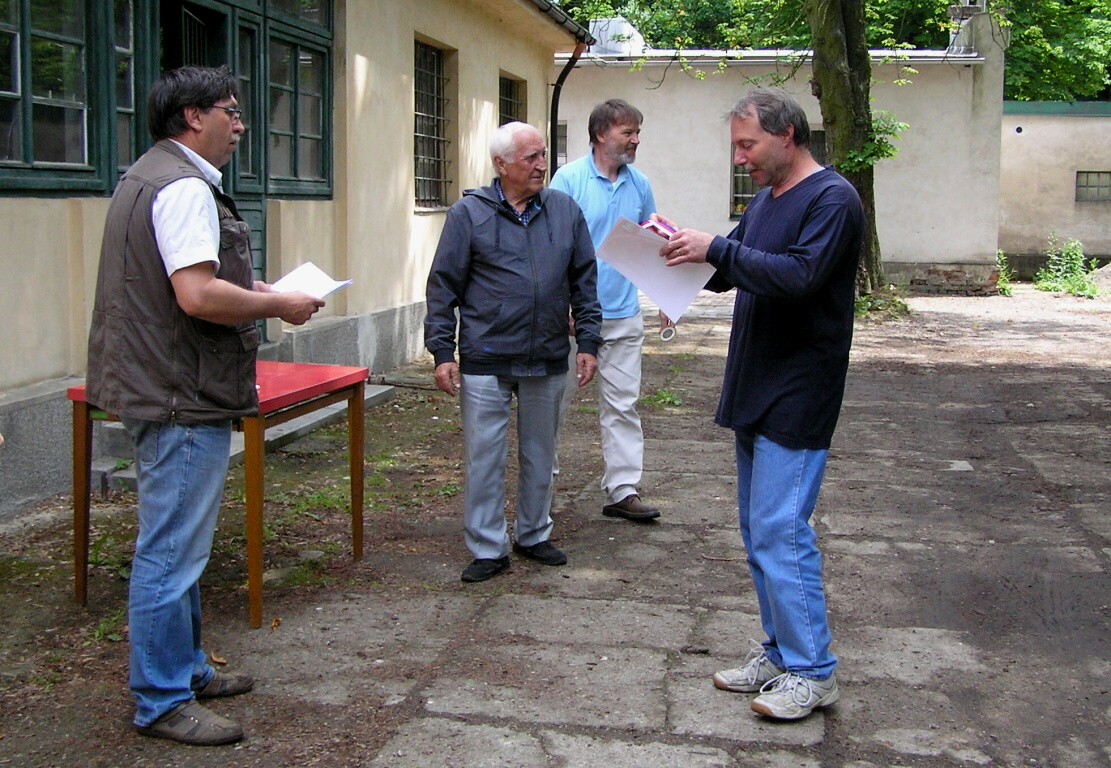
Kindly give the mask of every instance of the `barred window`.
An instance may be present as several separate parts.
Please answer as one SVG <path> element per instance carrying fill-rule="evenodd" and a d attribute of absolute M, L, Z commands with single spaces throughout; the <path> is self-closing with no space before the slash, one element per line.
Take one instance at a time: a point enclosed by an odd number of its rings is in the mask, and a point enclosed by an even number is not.
<path fill-rule="evenodd" d="M 525 98 L 525 83 L 521 80 L 504 75 L 499 78 L 499 125 L 517 121 L 525 122 L 527 113 Z"/>
<path fill-rule="evenodd" d="M 449 171 L 447 121 L 447 83 L 444 71 L 444 50 L 418 41 L 415 45 L 415 71 L 414 86 L 415 108 L 414 147 L 415 201 L 417 207 L 434 208 L 448 206 Z"/>
<path fill-rule="evenodd" d="M 1075 200 L 1079 202 L 1106 202 L 1111 201 L 1111 171 L 1077 171 L 1075 183 Z"/>

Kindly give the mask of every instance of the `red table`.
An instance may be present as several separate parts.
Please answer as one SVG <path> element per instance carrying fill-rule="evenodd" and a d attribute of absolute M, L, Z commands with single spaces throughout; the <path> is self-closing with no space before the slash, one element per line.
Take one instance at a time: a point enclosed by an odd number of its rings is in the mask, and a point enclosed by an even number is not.
<path fill-rule="evenodd" d="M 248 588 L 250 625 L 257 629 L 262 622 L 264 430 L 340 401 L 347 400 L 353 555 L 355 560 L 361 560 L 363 545 L 364 435 L 364 398 L 369 369 L 356 367 L 258 361 L 256 368 L 260 405 L 259 415 L 240 419 L 235 425 L 244 435 Z M 73 403 L 73 477 L 75 600 L 84 606 L 87 598 L 92 425 L 94 421 L 115 420 L 114 416 L 87 402 L 84 385 L 68 388 L 67 396 Z"/>

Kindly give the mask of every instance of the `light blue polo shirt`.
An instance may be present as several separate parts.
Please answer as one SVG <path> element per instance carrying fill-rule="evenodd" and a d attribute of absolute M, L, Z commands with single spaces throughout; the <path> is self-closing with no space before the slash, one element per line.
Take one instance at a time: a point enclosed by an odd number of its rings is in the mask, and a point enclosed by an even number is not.
<path fill-rule="evenodd" d="M 615 183 L 598 172 L 591 152 L 583 157 L 559 168 L 550 183 L 550 187 L 570 195 L 583 211 L 595 249 L 601 246 L 619 218 L 623 217 L 639 223 L 647 219 L 656 209 L 652 190 L 645 175 L 628 164 L 622 167 Z M 602 260 L 598 258 L 598 296 L 604 319 L 617 319 L 631 317 L 639 313 L 639 303 L 636 286 Z"/>

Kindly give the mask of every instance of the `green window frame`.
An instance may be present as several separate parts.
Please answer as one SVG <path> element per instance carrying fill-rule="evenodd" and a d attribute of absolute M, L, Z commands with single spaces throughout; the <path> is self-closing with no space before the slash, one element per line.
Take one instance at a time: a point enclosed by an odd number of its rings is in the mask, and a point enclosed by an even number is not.
<path fill-rule="evenodd" d="M 116 16 L 129 16 L 133 0 L 56 0 L 52 3 L 27 0 L 0 0 L 0 97 L 0 190 L 23 190 L 45 193 L 64 191 L 103 191 L 109 189 L 116 176 L 116 132 L 134 117 L 134 85 L 128 85 L 140 43 L 130 29 L 126 40 L 117 40 Z M 116 121 L 117 104 L 124 104 L 121 121 Z M 124 73 L 117 76 L 117 65 L 124 66 Z"/>
<path fill-rule="evenodd" d="M 331 190 L 330 133 L 330 90 L 326 86 L 329 73 L 330 54 L 322 47 L 271 29 L 267 47 L 267 127 L 268 191 L 272 193 L 319 193 Z"/>
<path fill-rule="evenodd" d="M 160 3 L 137 0 L 0 0 L 0 192 L 28 192 L 46 195 L 109 193 L 124 170 L 152 143 L 146 128 L 145 98 L 150 84 L 160 75 Z M 249 129 L 229 169 L 228 192 L 252 192 L 282 197 L 330 197 L 333 193 L 332 0 L 191 0 L 191 4 L 227 18 L 229 63 L 239 78 L 245 122 Z M 272 82 L 271 48 L 292 53 L 296 65 L 288 78 Z M 288 106 L 288 130 L 271 127 L 270 120 L 273 111 L 271 84 Z M 276 164 L 269 161 L 277 148 L 286 152 Z"/>

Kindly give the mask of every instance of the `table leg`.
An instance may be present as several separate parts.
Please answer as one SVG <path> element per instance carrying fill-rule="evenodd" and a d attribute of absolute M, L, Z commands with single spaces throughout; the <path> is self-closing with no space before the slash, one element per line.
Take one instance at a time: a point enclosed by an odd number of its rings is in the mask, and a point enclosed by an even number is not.
<path fill-rule="evenodd" d="M 74 401 L 72 423 L 73 450 L 72 459 L 74 524 L 74 579 L 75 599 L 81 606 L 87 603 L 87 575 L 89 544 L 90 486 L 92 439 L 92 423 L 90 417 L 90 406 L 84 401 Z"/>
<path fill-rule="evenodd" d="M 364 432 L 365 428 L 364 411 L 365 383 L 361 382 L 355 386 L 350 396 L 348 408 L 348 425 L 351 499 L 353 559 L 357 561 L 362 559 L 363 551 L 364 473 Z"/>
<path fill-rule="evenodd" d="M 263 553 L 263 467 L 265 444 L 264 438 L 265 426 L 264 416 L 243 418 L 246 511 L 245 526 L 247 557 L 249 610 L 249 623 L 252 628 L 260 628 L 262 621 Z"/>

